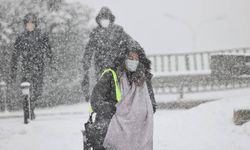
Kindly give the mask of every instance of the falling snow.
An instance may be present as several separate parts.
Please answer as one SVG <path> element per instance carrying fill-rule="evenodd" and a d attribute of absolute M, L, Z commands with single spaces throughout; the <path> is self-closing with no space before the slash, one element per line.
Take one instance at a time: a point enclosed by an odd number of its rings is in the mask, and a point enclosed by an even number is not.
<path fill-rule="evenodd" d="M 191 21 L 186 10 L 181 11 L 188 20 L 167 13 L 166 8 L 177 13 L 171 9 L 176 5 L 164 7 L 155 2 L 151 8 L 151 3 L 145 2 L 141 12 L 138 6 L 125 2 L 118 3 L 113 1 L 107 2 L 94 1 L 60 0 L 0 0 L 0 138 L 0 150 L 14 150 L 18 149 L 33 150 L 56 150 L 83 149 L 82 132 L 89 116 L 89 100 L 94 108 L 102 113 L 108 112 L 112 119 L 117 107 L 115 86 L 111 85 L 113 77 L 108 75 L 100 76 L 105 68 L 117 67 L 118 78 L 125 69 L 125 60 L 129 51 L 136 51 L 139 55 L 139 64 L 135 73 L 126 72 L 129 84 L 134 83 L 138 86 L 145 82 L 147 94 L 150 100 L 150 107 L 145 112 L 154 114 L 154 124 L 153 147 L 157 150 L 246 150 L 250 149 L 250 126 L 249 121 L 238 127 L 233 121 L 233 114 L 236 109 L 250 109 L 249 95 L 250 79 L 250 50 L 245 43 L 250 43 L 245 31 L 243 36 L 231 36 L 228 40 L 224 37 L 221 43 L 215 35 L 207 41 L 214 43 L 209 46 L 214 51 L 203 51 L 197 52 L 197 48 L 202 48 L 198 33 L 209 24 L 213 24 L 213 29 L 225 26 L 225 20 L 228 20 L 230 13 L 223 14 L 203 21 Z M 25 81 L 31 82 L 31 105 L 24 103 L 20 84 Z M 184 28 L 190 29 L 192 35 L 187 40 L 183 40 L 183 30 L 177 31 L 171 29 L 172 25 L 178 27 L 182 24 Z M 23 111 L 23 106 L 31 108 L 31 118 L 37 118 L 24 125 L 23 120 L 25 115 Z M 242 5 L 248 2 L 238 2 L 242 8 L 239 17 L 248 9 Z M 241 37 L 241 41 L 235 41 L 237 48 L 231 48 L 234 42 L 232 37 Z M 179 53 L 164 51 L 170 48 L 176 49 Z M 111 23 L 106 26 L 102 21 L 106 19 Z M 180 53 L 177 48 L 187 48 Z M 97 102 L 101 99 L 109 100 L 102 103 Z M 160 55 L 158 50 L 163 44 L 163 48 Z M 248 25 L 238 20 L 243 27 Z M 222 50 L 215 50 L 219 47 L 227 48 Z M 169 22 L 157 22 L 164 20 L 162 16 Z M 154 16 L 160 12 L 162 17 Z M 141 5 L 142 0 L 134 3 Z M 238 31 L 230 28 L 230 32 Z M 30 20 L 33 24 L 28 26 Z M 98 9 L 101 4 L 103 9 Z M 190 48 L 196 51 L 190 52 Z M 243 30 L 237 33 L 242 34 Z M 108 7 L 103 7 L 106 3 Z M 123 9 L 127 9 L 125 13 Z"/>

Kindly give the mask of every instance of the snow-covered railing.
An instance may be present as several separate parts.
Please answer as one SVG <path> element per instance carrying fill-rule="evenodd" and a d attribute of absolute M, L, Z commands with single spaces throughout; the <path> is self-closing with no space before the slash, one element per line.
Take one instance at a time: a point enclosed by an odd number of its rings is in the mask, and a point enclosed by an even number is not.
<path fill-rule="evenodd" d="M 225 90 L 229 89 L 242 88 L 250 87 L 250 76 L 245 76 L 225 78 L 217 78 L 211 75 L 211 70 L 210 66 L 211 56 L 220 54 L 231 55 L 249 56 L 250 52 L 250 48 L 241 48 L 235 49 L 212 51 L 200 52 L 185 53 L 156 55 L 152 55 L 148 56 L 152 63 L 152 71 L 154 75 L 153 82 L 153 86 L 156 94 L 167 94 L 171 93 L 175 94 L 179 93 L 182 98 L 184 93 L 211 91 Z"/>
<path fill-rule="evenodd" d="M 216 54 L 232 53 L 233 54 L 244 54 L 249 53 L 250 55 L 250 48 L 240 48 L 236 49 L 220 50 L 214 51 L 194 52 L 186 53 L 182 53 L 164 54 L 150 55 L 147 57 L 151 60 L 152 64 L 152 71 L 155 77 L 156 76 L 163 76 L 182 75 L 203 74 L 209 74 L 211 73 L 210 66 L 210 56 Z"/>
<path fill-rule="evenodd" d="M 228 90 L 232 89 L 249 88 L 250 86 L 250 77 L 246 76 L 239 77 L 225 78 L 216 78 L 212 76 L 208 75 L 183 75 L 181 76 L 171 76 L 154 78 L 153 80 L 153 84 L 154 90 L 156 94 L 180 94 L 180 97 L 183 97 L 184 93 L 195 93 L 200 92 L 217 91 Z"/>

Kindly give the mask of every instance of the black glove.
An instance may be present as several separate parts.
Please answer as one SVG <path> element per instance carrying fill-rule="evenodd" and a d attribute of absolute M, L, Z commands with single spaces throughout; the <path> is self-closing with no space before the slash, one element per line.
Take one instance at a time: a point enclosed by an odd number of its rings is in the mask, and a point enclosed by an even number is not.
<path fill-rule="evenodd" d="M 90 95 L 89 94 L 85 94 L 85 100 L 86 102 L 90 102 Z"/>
<path fill-rule="evenodd" d="M 155 113 L 157 108 L 157 106 L 155 105 L 153 105 L 153 113 Z"/>
<path fill-rule="evenodd" d="M 83 93 L 85 97 L 85 100 L 88 101 L 89 101 L 90 97 L 89 84 L 89 79 L 88 75 L 84 75 L 83 80 L 81 84 Z"/>

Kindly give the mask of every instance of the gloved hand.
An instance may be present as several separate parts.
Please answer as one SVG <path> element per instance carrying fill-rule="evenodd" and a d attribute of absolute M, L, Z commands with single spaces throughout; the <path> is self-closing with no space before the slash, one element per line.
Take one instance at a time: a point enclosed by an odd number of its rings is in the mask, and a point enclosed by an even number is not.
<path fill-rule="evenodd" d="M 89 88 L 89 79 L 88 75 L 84 75 L 83 78 L 82 83 L 81 84 L 83 93 L 86 101 L 89 101 L 90 97 L 90 95 L 89 91 L 90 93 Z"/>
<path fill-rule="evenodd" d="M 85 100 L 86 102 L 90 102 L 90 95 L 88 94 L 83 95 L 85 96 Z"/>
<path fill-rule="evenodd" d="M 157 106 L 155 105 L 153 105 L 153 113 L 155 113 L 157 108 Z"/>

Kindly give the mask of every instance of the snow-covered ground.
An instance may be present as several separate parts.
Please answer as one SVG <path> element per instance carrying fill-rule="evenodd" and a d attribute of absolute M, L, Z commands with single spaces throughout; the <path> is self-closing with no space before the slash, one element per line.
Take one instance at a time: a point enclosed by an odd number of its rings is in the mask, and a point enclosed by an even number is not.
<path fill-rule="evenodd" d="M 250 150 L 250 122 L 240 126 L 235 126 L 232 121 L 233 111 L 239 108 L 246 108 L 250 109 L 250 97 L 249 93 L 250 89 L 246 89 L 244 90 L 233 91 L 217 94 L 213 93 L 214 97 L 221 98 L 221 100 L 206 103 L 189 110 L 177 110 L 173 111 L 167 110 L 158 110 L 155 115 L 154 134 L 154 149 L 157 150 Z M 83 123 L 87 120 L 88 116 L 87 110 L 88 104 L 83 103 L 69 106 L 60 106 L 55 108 L 41 109 L 37 109 L 36 111 L 38 115 L 36 120 L 27 125 L 24 125 L 22 117 L 17 117 L 22 115 L 22 112 L 6 113 L 0 113 L 0 150 L 78 150 L 82 149 L 82 140 L 81 131 Z M 11 118 L 7 119 L 3 116 L 15 116 L 18 118 Z M 205 98 L 207 93 L 203 93 Z M 187 99 L 193 97 L 189 95 Z M 197 94 L 195 97 L 199 97 Z"/>
<path fill-rule="evenodd" d="M 246 89 L 242 89 L 226 90 L 205 92 L 191 93 L 184 93 L 184 97 L 183 101 L 189 101 L 208 100 L 212 100 L 229 99 L 234 98 L 236 99 L 241 98 L 241 97 L 250 93 L 250 89 L 248 88 L 244 88 Z M 168 95 L 158 95 L 154 96 L 156 97 L 157 102 L 167 102 L 179 100 L 180 95 L 178 94 L 170 94 Z"/>
<path fill-rule="evenodd" d="M 238 108 L 246 108 L 250 109 L 250 96 L 244 96 L 244 95 L 240 97 L 235 97 L 212 102 L 204 104 L 192 109 L 188 110 L 168 111 L 162 110 L 157 112 L 155 116 L 155 149 L 158 150 L 250 150 L 250 122 L 241 126 L 235 126 L 232 119 L 233 111 Z"/>

